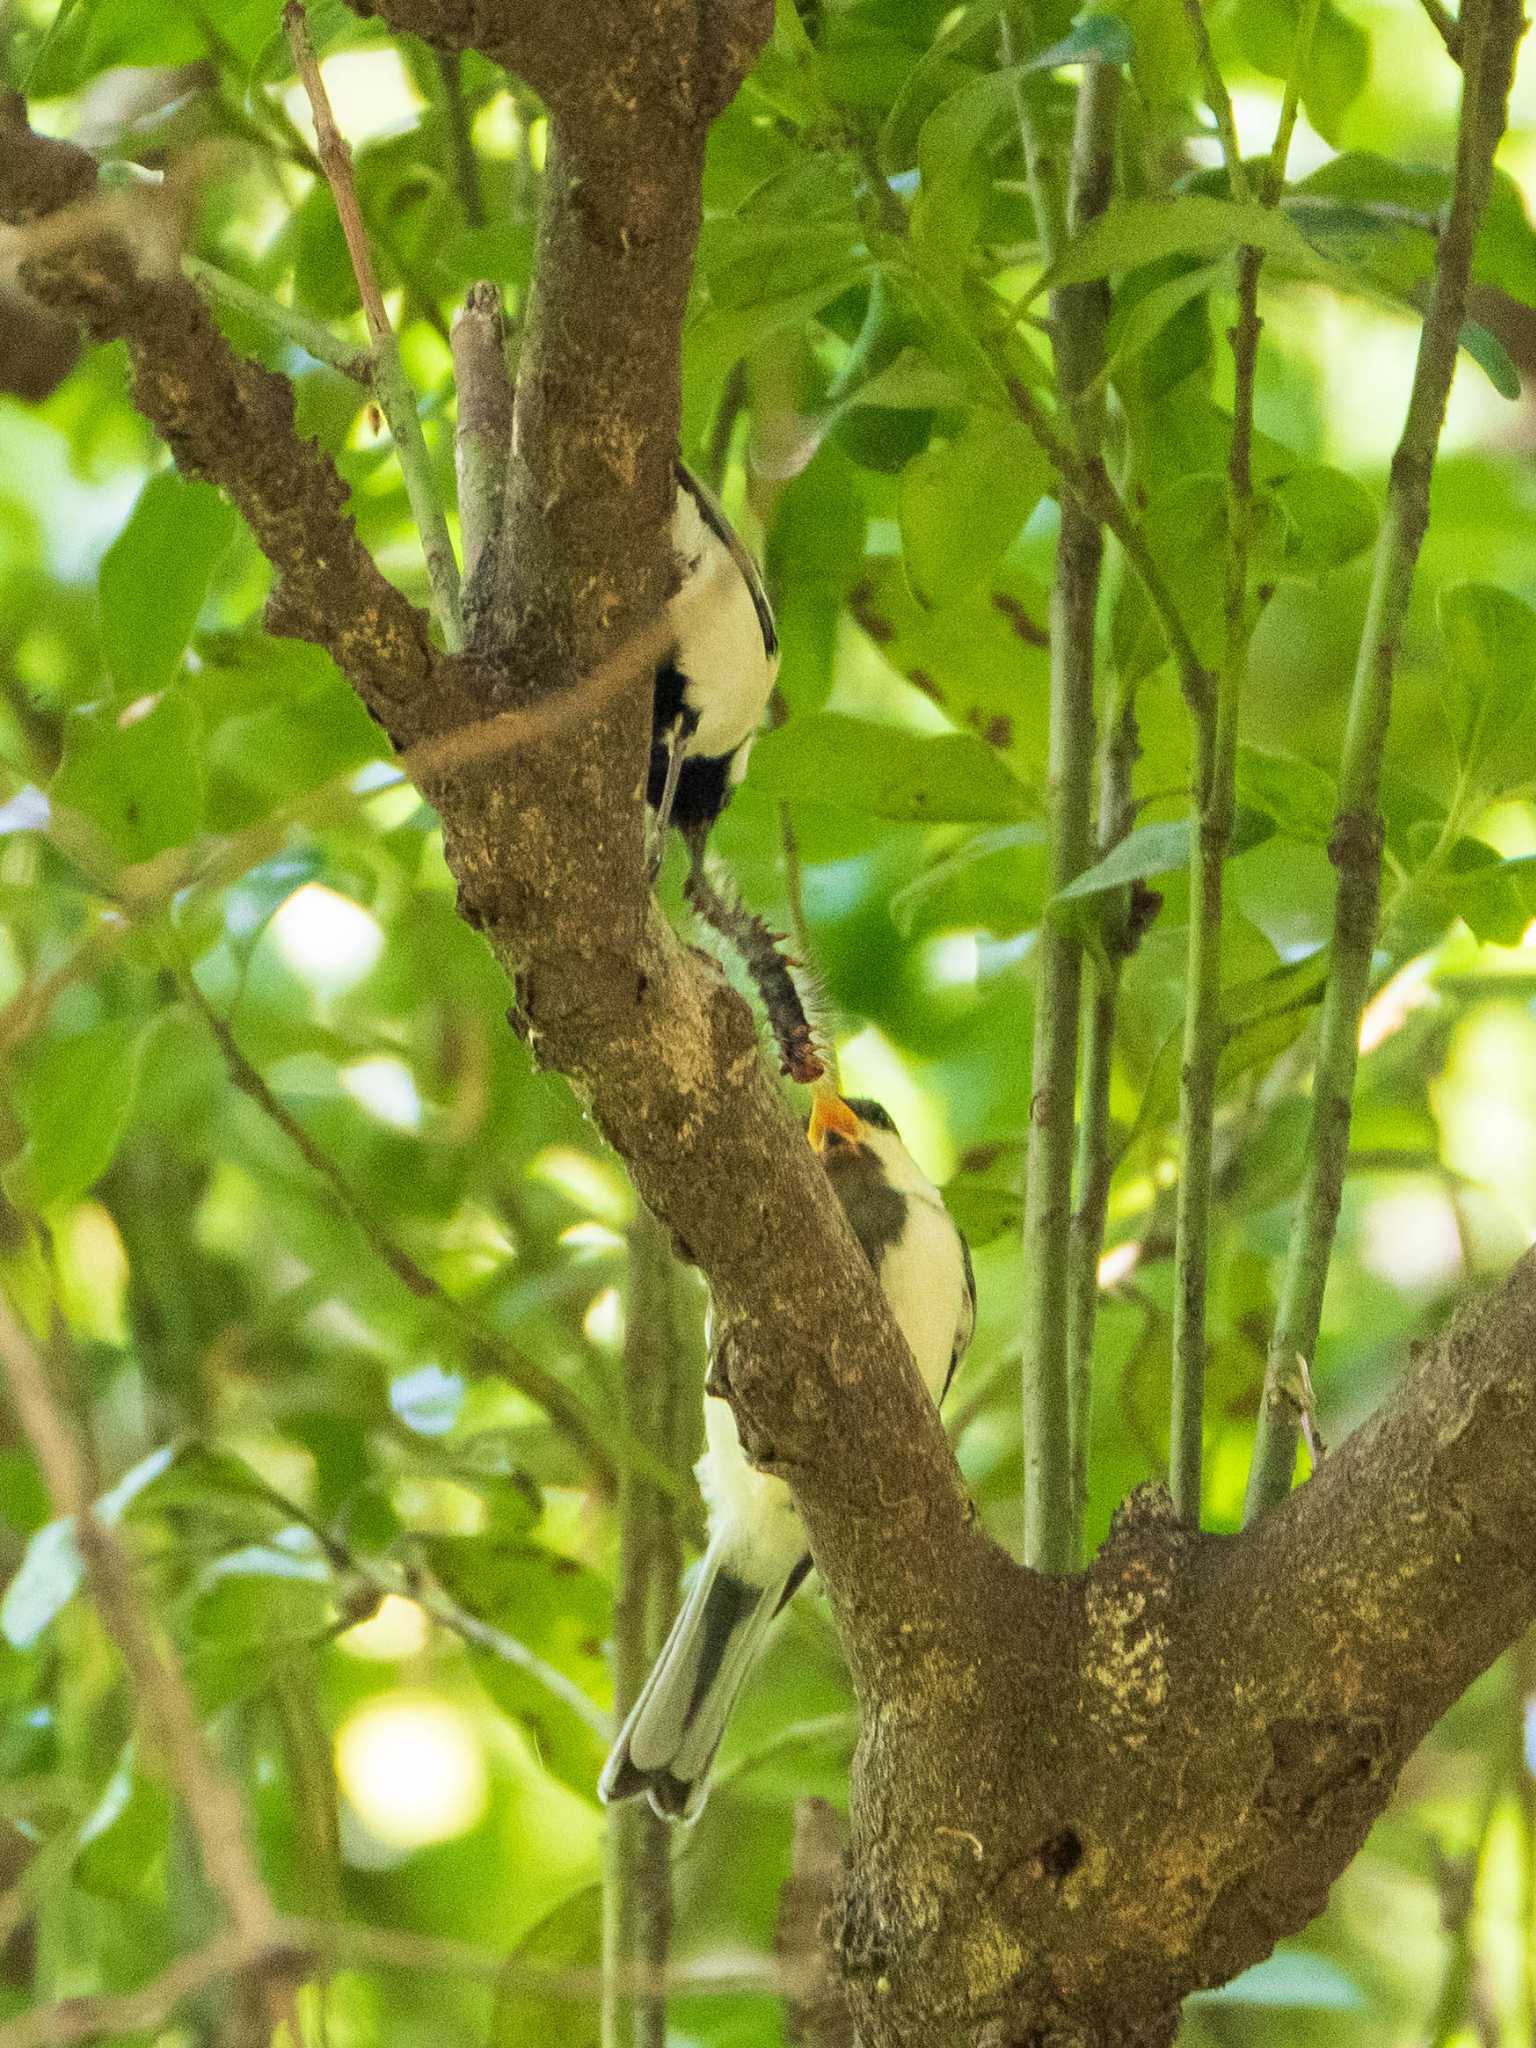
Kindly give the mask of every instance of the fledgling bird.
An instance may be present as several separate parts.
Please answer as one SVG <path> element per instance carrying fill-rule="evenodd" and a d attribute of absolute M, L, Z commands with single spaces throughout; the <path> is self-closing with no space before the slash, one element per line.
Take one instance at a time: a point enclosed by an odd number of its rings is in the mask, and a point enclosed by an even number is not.
<path fill-rule="evenodd" d="M 742 777 L 777 674 L 779 646 L 773 613 L 756 563 L 709 489 L 679 461 L 671 540 L 681 568 L 681 580 L 670 606 L 679 628 L 676 644 L 656 669 L 647 799 L 655 814 L 652 872 L 659 867 L 669 824 L 675 824 L 689 848 L 692 868 L 699 869 L 708 833 Z"/>
<path fill-rule="evenodd" d="M 696 1469 L 709 1511 L 709 1543 L 688 1597 L 604 1767 L 598 1790 L 607 1803 L 646 1793 L 659 1816 L 693 1820 L 705 1802 L 709 1773 L 732 1707 L 776 1616 L 811 1568 L 804 1530 L 785 1481 L 753 1469 L 742 1450 L 731 1408 L 723 1398 L 706 1398 L 706 1449 Z M 973 1334 L 975 1293 L 969 1250 L 938 1193 L 911 1158 L 883 1107 L 867 1098 L 844 1101 L 825 1088 L 815 1098 L 809 1135 L 935 1402 L 940 1402 Z"/>

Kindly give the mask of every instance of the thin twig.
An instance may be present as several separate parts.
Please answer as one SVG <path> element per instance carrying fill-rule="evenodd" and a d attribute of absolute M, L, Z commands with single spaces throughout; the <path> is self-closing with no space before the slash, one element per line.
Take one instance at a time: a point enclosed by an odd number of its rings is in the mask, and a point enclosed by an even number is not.
<path fill-rule="evenodd" d="M 603 1959 L 606 1971 L 601 2016 L 602 2048 L 662 2048 L 666 2032 L 666 1994 L 633 1996 L 622 1981 L 637 1968 L 664 1974 L 670 1949 L 672 1905 L 669 1826 L 643 1802 L 634 1800 L 609 1810 L 604 1887 Z M 675 1614 L 682 1553 L 672 1501 L 631 1460 L 621 1474 L 619 1498 L 619 1556 L 613 1620 L 615 1719 L 621 1722 L 636 1699 Z M 630 1273 L 624 1358 L 624 1417 L 631 1435 L 664 1464 L 676 1459 L 684 1352 L 675 1329 L 673 1263 L 668 1235 L 642 1205 L 629 1232 Z"/>
<path fill-rule="evenodd" d="M 1420 0 L 1423 9 L 1453 61 L 1459 65 L 1462 59 L 1463 37 L 1461 24 L 1439 0 Z"/>
<path fill-rule="evenodd" d="M 286 0 L 282 22 L 312 111 L 320 160 L 330 187 L 349 252 L 372 345 L 372 385 L 394 440 L 412 514 L 422 541 L 436 620 L 449 652 L 459 651 L 463 644 L 458 575 L 442 506 L 437 496 L 414 393 L 406 376 L 381 294 L 353 177 L 348 147 L 337 128 L 309 32 L 302 0 Z"/>
<path fill-rule="evenodd" d="M 349 1568 L 382 1590 L 392 1592 L 415 1603 L 436 1622 L 467 1643 L 526 1673 L 578 1716 L 595 1736 L 606 1742 L 613 1735 L 610 1719 L 573 1681 L 516 1638 L 458 1604 L 417 1567 L 405 1567 L 396 1572 L 380 1559 L 348 1552 Z"/>
<path fill-rule="evenodd" d="M 418 1299 L 431 1301 L 463 1328 L 478 1350 L 488 1355 L 500 1376 L 543 1409 L 589 1465 L 598 1483 L 610 1489 L 617 1478 L 614 1456 L 582 1403 L 553 1375 L 480 1320 L 473 1310 L 448 1292 L 384 1231 L 356 1196 L 338 1167 L 290 1112 L 242 1050 L 229 1022 L 209 1001 L 186 964 L 172 956 L 170 964 L 182 996 L 202 1018 L 224 1058 L 231 1080 L 293 1144 L 310 1168 L 324 1181 L 342 1210 L 390 1272 Z"/>
<path fill-rule="evenodd" d="M 1039 936 L 1023 1242 L 1024 1562 L 1038 1569 L 1063 1571 L 1080 1563 L 1079 1495 L 1073 1483 L 1069 1341 L 1074 1121 L 1083 943 L 1076 928 L 1047 916 Z M 1050 887 L 1060 892 L 1090 863 L 1094 751 L 1095 618 L 1103 554 L 1103 526 L 1097 513 L 1071 497 L 1064 503 L 1051 603 L 1050 779 Z M 1061 408 L 1070 421 L 1078 461 L 1098 462 L 1103 428 L 1103 402 L 1084 398 L 1102 366 L 1110 296 L 1104 282 L 1097 281 L 1053 291 L 1051 309 Z M 1111 193 L 1119 78 L 1114 66 L 1089 64 L 1078 94 L 1067 210 L 1073 232 L 1104 209 Z"/>
<path fill-rule="evenodd" d="M 259 1870 L 238 1791 L 209 1743 L 182 1673 L 162 1652 L 136 1586 L 129 1561 L 114 1531 L 96 1516 L 85 1457 L 53 1391 L 47 1363 L 7 1301 L 0 1296 L 0 1353 L 16 1417 L 35 1454 L 56 1516 L 70 1517 L 90 1588 L 107 1632 L 120 1652 L 144 1733 L 158 1746 L 169 1775 L 184 1804 L 207 1882 L 222 1904 L 236 1946 L 251 1949 L 270 1946 L 275 1932 L 275 1910 Z"/>
<path fill-rule="evenodd" d="M 1183 0 L 1185 14 L 1195 45 L 1207 104 L 1215 117 L 1233 199 L 1245 205 L 1251 197 L 1246 168 L 1243 162 L 1231 99 L 1214 53 L 1204 15 L 1203 0 Z"/>
<path fill-rule="evenodd" d="M 0 2048 L 73 2048 L 76 2043 L 157 2033 L 179 2006 L 222 1979 L 246 1974 L 302 1983 L 323 1965 L 453 1977 L 580 2003 L 598 1998 L 604 1981 L 601 1969 L 550 1965 L 531 1956 L 509 1955 L 448 1937 L 426 1936 L 363 1924 L 284 1916 L 276 1920 L 268 1938 L 249 1942 L 227 1934 L 184 1956 L 136 1992 L 69 1998 L 25 2012 L 0 2026 Z M 632 1994 L 653 1998 L 668 1994 L 729 1997 L 776 1992 L 780 1982 L 774 1958 L 735 1952 L 715 1964 L 706 1959 L 660 1971 L 635 1966 L 622 1981 Z"/>
<path fill-rule="evenodd" d="M 371 382 L 371 364 L 367 353 L 354 348 L 315 317 L 279 303 L 212 264 L 196 257 L 184 256 L 183 269 L 207 301 L 253 319 L 297 346 L 317 361 L 328 364 L 353 381 L 366 386 Z"/>
<path fill-rule="evenodd" d="M 1338 876 L 1329 971 L 1323 1000 L 1303 1191 L 1283 1276 L 1248 1487 L 1246 1515 L 1251 1520 L 1289 1491 L 1295 1464 L 1296 1420 L 1280 1384 L 1298 1354 L 1313 1360 L 1347 1163 L 1361 1015 L 1368 997 L 1378 923 L 1382 838 L 1379 789 L 1398 649 L 1429 511 L 1429 489 L 1454 371 L 1475 241 L 1491 188 L 1494 157 L 1505 127 L 1515 56 L 1525 27 L 1520 0 L 1468 0 L 1463 26 L 1463 93 L 1453 188 L 1401 440 L 1395 454 L 1351 695 L 1340 766 L 1339 803 L 1329 849 Z"/>
<path fill-rule="evenodd" d="M 438 48 L 435 53 L 443 94 L 444 123 L 449 143 L 452 172 L 467 226 L 477 229 L 486 225 L 487 216 L 479 178 L 479 168 L 470 131 L 469 117 L 462 89 L 461 58 L 459 51 Z"/>
<path fill-rule="evenodd" d="M 1076 1170 L 1076 1204 L 1072 1219 L 1068 1347 L 1073 1513 L 1080 1531 L 1086 1507 L 1088 1462 L 1091 1428 L 1093 1354 L 1100 1292 L 1099 1274 L 1114 1161 L 1109 1101 L 1122 965 L 1138 939 L 1131 892 L 1124 889 L 1108 897 L 1103 920 L 1103 958 L 1095 963 L 1093 984 L 1086 1007 Z M 1107 722 L 1099 771 L 1099 810 L 1096 857 L 1101 859 L 1130 832 L 1135 818 L 1132 782 L 1139 744 L 1133 693 L 1122 690 Z"/>
<path fill-rule="evenodd" d="M 1046 83 L 1042 78 L 1017 77 L 1011 87 L 1016 122 L 1020 132 L 1026 183 L 1036 223 L 1037 239 L 1042 264 L 1047 267 L 1055 262 L 1067 237 L 1067 209 L 1061 176 L 1049 149 L 1043 123 L 1037 118 L 1038 104 Z M 1020 59 L 1019 43 L 1033 47 L 1036 38 L 1029 0 L 1012 0 L 1000 16 L 1000 52 L 1003 66 L 1011 70 Z"/>
<path fill-rule="evenodd" d="M 0 2048 L 72 2048 L 72 2044 L 98 2039 L 124 2039 L 155 2034 L 180 2005 L 221 1981 L 267 1960 L 272 1946 L 265 1940 L 252 1944 L 224 1931 L 204 1945 L 177 1959 L 141 1988 L 123 1993 L 68 1998 L 21 2013 L 0 2026 Z"/>
<path fill-rule="evenodd" d="M 572 687 L 418 742 L 400 757 L 404 772 L 418 784 L 521 747 L 547 743 L 578 721 L 593 717 L 647 670 L 652 670 L 677 639 L 679 620 L 693 604 L 703 602 L 714 588 L 714 577 L 700 577 L 663 612 L 628 636 L 619 647 Z"/>
<path fill-rule="evenodd" d="M 1234 364 L 1234 395 L 1227 469 L 1227 539 L 1224 582 L 1224 652 L 1214 703 L 1193 706 L 1196 813 L 1190 841 L 1190 912 L 1180 1104 L 1180 1175 L 1176 1199 L 1170 1449 L 1170 1483 L 1175 1506 L 1185 1521 L 1197 1526 L 1200 1517 L 1208 1291 L 1213 1195 L 1213 1152 L 1220 1058 L 1226 1037 L 1221 988 L 1224 875 L 1235 820 L 1237 743 L 1252 626 L 1248 590 L 1254 519 L 1251 457 L 1258 353 L 1262 324 L 1257 306 L 1262 252 L 1251 245 L 1238 252 L 1238 316 L 1230 335 Z M 1298 17 L 1279 122 L 1262 184 L 1261 203 L 1273 207 L 1278 200 L 1320 3 L 1306 0 Z M 1200 0 L 1185 0 L 1205 72 L 1207 97 L 1218 115 L 1233 201 L 1246 204 L 1252 192 L 1236 141 L 1231 103 L 1210 46 Z"/>
<path fill-rule="evenodd" d="M 1004 359 L 1000 360 L 1011 403 L 1052 465 L 1066 492 L 1088 513 L 1101 521 L 1120 545 L 1166 635 L 1185 699 L 1192 705 L 1211 698 L 1215 682 L 1196 650 L 1185 622 L 1148 545 L 1142 528 L 1113 482 L 1101 457 L 1081 462 L 1033 391 L 1013 376 Z"/>

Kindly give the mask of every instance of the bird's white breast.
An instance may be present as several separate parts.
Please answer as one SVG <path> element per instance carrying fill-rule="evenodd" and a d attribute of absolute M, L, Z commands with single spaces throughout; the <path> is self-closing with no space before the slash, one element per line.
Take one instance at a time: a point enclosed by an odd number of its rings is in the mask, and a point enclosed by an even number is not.
<path fill-rule="evenodd" d="M 680 632 L 673 664 L 689 680 L 684 700 L 700 721 L 685 750 L 686 755 L 714 757 L 729 754 L 749 740 L 761 721 L 777 670 L 777 655 L 769 656 L 764 644 L 763 629 L 751 592 L 730 552 L 703 520 L 689 492 L 679 489 L 671 539 L 683 568 L 683 580 L 674 602 Z"/>
<path fill-rule="evenodd" d="M 966 1284 L 960 1239 L 937 1195 L 910 1194 L 904 1233 L 885 1251 L 880 1274 L 882 1287 L 930 1394 L 937 1399 L 944 1386 L 965 1312 Z"/>

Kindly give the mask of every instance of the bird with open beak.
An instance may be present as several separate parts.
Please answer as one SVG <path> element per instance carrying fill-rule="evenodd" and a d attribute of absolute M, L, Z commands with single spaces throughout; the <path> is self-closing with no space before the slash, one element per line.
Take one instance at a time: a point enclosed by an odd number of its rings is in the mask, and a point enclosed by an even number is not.
<path fill-rule="evenodd" d="M 711 1767 L 734 1702 L 765 1642 L 769 1626 L 812 1567 L 804 1530 L 785 1482 L 753 1468 L 741 1446 L 734 1417 L 724 1398 L 706 1397 L 706 1449 L 696 1470 L 709 1512 L 709 1543 L 686 1601 L 605 1765 L 598 1791 L 610 1803 L 647 1793 L 654 1810 L 668 1819 L 693 1819 L 703 1807 Z M 969 1250 L 936 1189 L 909 1155 L 885 1109 L 869 1099 L 842 1100 L 829 1086 L 816 1091 L 808 1133 L 931 1395 L 940 1402 L 971 1337 L 976 1310 Z"/>

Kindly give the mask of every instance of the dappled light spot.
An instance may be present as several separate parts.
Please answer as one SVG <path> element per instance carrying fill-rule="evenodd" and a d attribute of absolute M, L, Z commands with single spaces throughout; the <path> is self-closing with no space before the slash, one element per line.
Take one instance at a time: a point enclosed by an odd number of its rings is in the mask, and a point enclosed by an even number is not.
<path fill-rule="evenodd" d="M 420 1848 L 464 1835 L 484 1817 L 489 1799 L 489 1779 L 480 1743 L 468 1716 L 447 1701 L 395 1692 L 369 1702 L 343 1723 L 336 1740 L 337 1778 L 361 1825 L 384 1845 L 402 1849 Z"/>
<path fill-rule="evenodd" d="M 322 884 L 309 881 L 290 895 L 274 914 L 269 925 L 272 942 L 285 966 L 317 994 L 340 994 L 364 979 L 376 964 L 383 950 L 383 933 L 376 919 L 367 910 Z"/>

